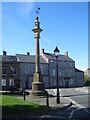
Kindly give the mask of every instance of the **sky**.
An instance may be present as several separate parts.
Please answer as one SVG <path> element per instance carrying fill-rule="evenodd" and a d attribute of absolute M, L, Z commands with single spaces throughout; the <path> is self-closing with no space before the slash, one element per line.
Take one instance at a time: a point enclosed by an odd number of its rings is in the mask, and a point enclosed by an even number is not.
<path fill-rule="evenodd" d="M 60 49 L 60 54 L 64 54 L 65 51 L 68 51 L 69 57 L 71 57 L 74 61 L 75 59 L 75 67 L 81 70 L 86 70 L 88 66 L 88 3 L 86 2 L 25 2 L 3 2 L 2 5 L 2 51 L 5 50 L 8 52 L 6 53 L 10 55 L 21 54 L 26 54 L 29 50 L 31 55 L 35 55 L 35 43 L 34 34 L 32 31 L 36 17 L 35 11 L 39 6 L 40 8 L 40 12 L 39 16 L 40 26 L 43 30 L 41 33 L 40 38 L 40 51 L 43 47 L 44 48 L 46 53 L 47 52 L 53 53 L 54 50 L 56 46 Z"/>

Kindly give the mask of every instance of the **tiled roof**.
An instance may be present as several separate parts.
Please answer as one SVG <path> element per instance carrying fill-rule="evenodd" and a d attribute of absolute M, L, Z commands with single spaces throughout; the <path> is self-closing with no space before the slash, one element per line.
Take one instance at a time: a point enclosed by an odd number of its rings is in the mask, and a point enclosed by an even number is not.
<path fill-rule="evenodd" d="M 81 70 L 80 70 L 76 68 L 75 67 L 75 72 L 85 72 Z"/>
<path fill-rule="evenodd" d="M 19 62 L 28 62 L 35 63 L 35 55 L 26 55 L 20 54 L 16 54 L 17 57 Z M 41 55 L 40 57 L 40 63 L 47 63 Z"/>
<path fill-rule="evenodd" d="M 60 55 L 59 53 L 58 60 L 67 61 L 74 61 L 74 60 L 67 56 L 63 55 Z M 50 53 L 44 53 L 44 54 L 48 59 L 55 60 L 56 58 L 54 54 Z"/>
<path fill-rule="evenodd" d="M 0 55 L 0 60 L 1 58 L 2 62 L 17 62 L 18 61 L 16 56 L 10 55 Z"/>

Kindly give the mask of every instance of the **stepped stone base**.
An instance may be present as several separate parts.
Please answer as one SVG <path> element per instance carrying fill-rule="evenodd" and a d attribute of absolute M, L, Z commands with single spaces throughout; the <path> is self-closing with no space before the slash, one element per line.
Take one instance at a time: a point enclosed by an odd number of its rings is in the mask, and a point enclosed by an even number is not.
<path fill-rule="evenodd" d="M 41 96 L 42 97 L 46 95 L 46 93 L 44 87 L 44 83 L 42 82 L 33 82 L 32 85 L 32 91 L 30 93 L 30 97 L 40 97 Z"/>
<path fill-rule="evenodd" d="M 34 81 L 36 81 L 32 83 L 32 90 L 30 94 L 30 97 L 41 97 L 46 96 L 45 88 L 45 84 L 43 82 L 42 75 L 39 73 L 35 73 L 34 76 Z M 41 82 L 38 82 L 39 81 Z"/>

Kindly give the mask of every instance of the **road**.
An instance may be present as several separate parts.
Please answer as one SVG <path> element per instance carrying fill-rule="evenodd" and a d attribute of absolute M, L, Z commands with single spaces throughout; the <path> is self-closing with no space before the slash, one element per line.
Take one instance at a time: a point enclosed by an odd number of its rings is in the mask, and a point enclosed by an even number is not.
<path fill-rule="evenodd" d="M 80 87 L 76 88 L 61 88 L 59 89 L 60 95 L 60 96 L 65 98 L 66 99 L 71 101 L 72 102 L 72 106 L 67 109 L 64 110 L 63 115 L 61 111 L 59 111 L 55 114 L 54 115 L 58 116 L 62 117 L 61 116 L 65 118 L 70 119 L 76 118 L 79 119 L 84 119 L 82 118 L 88 119 L 90 112 L 90 99 L 89 101 L 90 97 L 90 90 L 89 90 L 90 88 L 88 87 Z M 51 94 L 56 95 L 56 89 L 47 89 L 47 91 Z"/>

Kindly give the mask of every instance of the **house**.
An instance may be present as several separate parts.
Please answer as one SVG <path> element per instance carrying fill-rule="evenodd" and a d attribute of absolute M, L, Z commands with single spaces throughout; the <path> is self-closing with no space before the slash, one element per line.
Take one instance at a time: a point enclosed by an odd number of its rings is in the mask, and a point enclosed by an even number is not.
<path fill-rule="evenodd" d="M 90 68 L 87 68 L 84 73 L 86 75 L 89 77 L 90 77 Z"/>
<path fill-rule="evenodd" d="M 84 86 L 84 72 L 80 70 L 75 68 L 75 83 L 76 81 L 75 85 L 76 87 L 80 87 Z"/>
<path fill-rule="evenodd" d="M 20 72 L 19 68 L 19 65 L 17 57 L 12 55 L 7 55 L 6 51 L 3 51 L 3 55 L 0 55 L 0 58 L 2 62 L 2 89 L 6 89 L 9 90 L 12 85 L 13 87 L 13 88 L 17 89 L 18 88 L 20 87 L 19 70 Z"/>
<path fill-rule="evenodd" d="M 64 55 L 59 54 L 58 59 L 58 75 L 59 87 L 75 87 L 75 61 L 71 59 L 68 55 L 68 51 L 67 53 L 66 51 Z M 50 53 L 48 53 L 44 52 L 44 49 L 42 49 L 41 52 L 42 57 L 49 63 L 49 80 L 50 82 L 49 87 L 56 87 L 56 58 L 54 54 Z"/>
<path fill-rule="evenodd" d="M 0 58 L 2 61 L 2 88 L 5 89 L 10 89 L 10 87 L 12 84 L 14 88 L 23 88 L 30 89 L 32 88 L 32 84 L 35 71 L 35 55 L 30 55 L 30 54 L 28 51 L 27 54 L 23 54 L 9 55 L 6 54 L 6 51 L 3 51 L 3 55 L 0 56 Z M 58 75 L 59 87 L 73 87 L 84 86 L 84 75 L 83 71 L 81 71 L 75 68 L 75 61 L 68 56 L 68 52 L 66 52 L 63 54 L 65 55 L 59 54 L 58 59 Z M 56 58 L 54 54 L 45 52 L 43 48 L 41 51 L 40 60 L 40 69 L 43 76 L 43 80 L 45 84 L 45 88 L 56 88 L 56 83 L 57 85 L 56 78 Z M 13 67 L 13 71 L 12 69 Z"/>
<path fill-rule="evenodd" d="M 26 88 L 27 89 L 32 87 L 32 84 L 35 71 L 35 55 L 30 55 L 28 52 L 27 55 L 20 54 L 16 54 L 16 56 L 18 59 L 18 61 L 20 65 L 20 81 L 21 79 L 20 87 L 22 88 Z M 43 76 L 43 80 L 45 84 L 45 87 L 48 88 L 49 86 L 49 71 L 48 73 L 49 69 L 49 65 L 41 55 L 40 58 L 40 69 Z"/>

